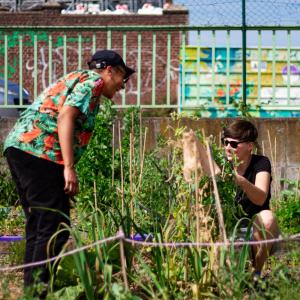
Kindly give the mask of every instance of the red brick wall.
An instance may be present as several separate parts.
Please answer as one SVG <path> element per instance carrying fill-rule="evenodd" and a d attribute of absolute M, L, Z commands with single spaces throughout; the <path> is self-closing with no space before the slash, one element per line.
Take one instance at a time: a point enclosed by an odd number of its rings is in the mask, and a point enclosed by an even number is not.
<path fill-rule="evenodd" d="M 14 13 L 0 12 L 0 26 L 74 26 L 145 25 L 179 25 L 188 23 L 188 15 L 186 10 L 166 10 L 162 16 L 152 15 L 61 15 L 60 10 L 52 9 L 46 10 Z M 141 32 L 142 42 L 141 58 L 142 62 L 141 77 L 141 103 L 146 104 L 151 104 L 152 90 L 152 31 L 147 31 Z M 156 94 L 158 103 L 166 102 L 166 74 L 167 52 L 167 32 L 158 30 L 156 40 Z M 38 41 L 38 94 L 49 84 L 48 67 L 48 37 L 50 33 L 39 29 L 37 33 Z M 33 41 L 33 31 L 27 30 L 23 42 L 23 87 L 29 90 L 33 99 L 33 66 L 34 62 Z M 14 29 L 9 32 L 5 31 L 8 35 L 8 54 L 9 76 L 11 81 L 19 82 L 19 64 L 18 29 Z M 179 53 L 181 37 L 179 31 L 172 31 L 171 36 L 172 45 L 171 54 L 171 103 L 176 103 L 177 95 L 179 60 Z M 86 63 L 92 53 L 92 34 L 96 35 L 96 49 L 102 49 L 107 47 L 107 33 L 103 31 L 94 32 L 82 31 L 82 68 L 86 68 Z M 64 32 L 52 31 L 53 44 L 52 53 L 53 63 L 52 82 L 63 75 L 63 44 L 62 39 Z M 67 35 L 67 73 L 78 68 L 78 31 L 73 31 L 64 31 Z M 128 64 L 137 70 L 137 60 L 138 56 L 137 49 L 138 33 L 127 31 L 127 52 L 126 59 Z M 128 84 L 126 91 L 126 102 L 132 104 L 136 103 L 137 95 L 137 78 L 135 74 Z M 123 32 L 112 32 L 112 48 L 122 54 Z M 1 29 L 0 42 L 0 76 L 3 76 L 4 66 L 4 31 Z M 118 96 L 115 102 L 120 103 L 122 97 Z"/>

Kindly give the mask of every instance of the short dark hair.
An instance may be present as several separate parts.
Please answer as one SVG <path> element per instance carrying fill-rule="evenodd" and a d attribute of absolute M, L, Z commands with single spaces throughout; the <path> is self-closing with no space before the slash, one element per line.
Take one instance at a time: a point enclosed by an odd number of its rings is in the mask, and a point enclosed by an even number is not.
<path fill-rule="evenodd" d="M 241 140 L 239 141 L 252 142 L 256 142 L 257 136 L 258 138 L 258 133 L 257 128 L 250 122 L 246 120 L 240 119 L 233 122 L 224 128 L 222 134 L 222 138 L 227 138 L 225 137 Z"/>

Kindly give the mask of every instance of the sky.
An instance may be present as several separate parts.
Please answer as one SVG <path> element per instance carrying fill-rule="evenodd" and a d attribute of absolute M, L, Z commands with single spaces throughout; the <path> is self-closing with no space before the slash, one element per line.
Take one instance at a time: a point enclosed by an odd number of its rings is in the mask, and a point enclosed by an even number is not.
<path fill-rule="evenodd" d="M 242 0 L 173 0 L 174 4 L 181 4 L 185 6 L 189 9 L 189 21 L 190 25 L 214 26 L 215 25 L 242 25 Z M 262 25 L 283 26 L 287 25 L 291 26 L 296 25 L 300 26 L 300 0 L 246 0 L 246 21 L 248 25 Z M 288 40 L 286 31 L 276 31 L 276 46 L 281 47 L 286 47 Z M 272 36 L 270 31 L 262 31 L 262 46 L 272 47 Z M 247 37 L 247 45 L 255 47 L 258 43 L 258 37 L 257 32 L 248 32 Z M 231 38 L 231 45 L 235 47 L 240 47 L 242 42 L 241 33 L 233 32 Z M 300 47 L 300 32 L 293 31 L 291 37 L 291 47 Z M 218 46 L 226 46 L 225 32 L 218 32 L 216 38 Z M 206 31 L 202 36 L 203 43 L 207 45 L 211 44 L 211 33 Z M 195 34 L 190 34 L 190 44 L 196 44 L 197 42 Z"/>

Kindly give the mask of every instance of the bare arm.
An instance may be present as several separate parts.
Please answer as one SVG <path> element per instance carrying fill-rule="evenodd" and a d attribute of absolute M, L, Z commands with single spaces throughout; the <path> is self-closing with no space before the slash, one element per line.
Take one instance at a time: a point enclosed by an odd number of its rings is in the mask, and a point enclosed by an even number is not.
<path fill-rule="evenodd" d="M 62 155 L 64 162 L 64 173 L 65 185 L 64 189 L 66 193 L 72 196 L 78 193 L 78 182 L 77 177 L 74 166 L 73 140 L 74 136 L 74 130 L 75 122 L 76 118 L 80 115 L 80 111 L 76 108 L 71 106 L 63 106 L 58 116 L 58 133 L 60 145 L 61 147 Z"/>
<path fill-rule="evenodd" d="M 255 184 L 253 184 L 247 180 L 247 179 L 240 175 L 236 173 L 236 182 L 246 194 L 250 201 L 259 206 L 262 206 L 267 198 L 270 184 L 270 174 L 267 172 L 264 171 L 257 173 L 255 180 Z"/>

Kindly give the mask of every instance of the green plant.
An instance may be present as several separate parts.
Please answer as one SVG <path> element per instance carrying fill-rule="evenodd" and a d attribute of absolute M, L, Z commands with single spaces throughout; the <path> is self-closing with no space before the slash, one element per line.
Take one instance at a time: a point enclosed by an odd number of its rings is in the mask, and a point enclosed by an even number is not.
<path fill-rule="evenodd" d="M 289 252 L 284 252 L 269 258 L 269 271 L 265 278 L 259 281 L 257 286 L 256 293 L 253 293 L 253 298 L 258 299 L 274 299 L 279 300 L 284 299 L 291 300 L 295 300 L 299 298 L 300 286 L 299 282 L 300 276 L 299 268 L 300 266 L 300 257 L 299 252 L 298 245 L 294 243 L 289 248 Z"/>
<path fill-rule="evenodd" d="M 149 234 L 154 242 L 213 242 L 222 241 L 215 206 L 212 179 L 208 176 L 200 176 L 199 182 L 186 183 L 182 171 L 183 166 L 182 149 L 179 145 L 186 127 L 182 116 L 173 113 L 171 125 L 168 129 L 168 139 L 160 136 L 157 149 L 146 151 L 144 146 L 147 141 L 147 128 L 141 126 L 141 113 L 137 108 L 132 108 L 120 115 L 120 123 L 116 121 L 116 112 L 109 101 L 105 101 L 98 117 L 93 137 L 90 146 L 77 167 L 81 190 L 72 213 L 73 226 L 62 230 L 70 230 L 72 238 L 63 251 L 99 241 L 107 237 L 115 235 L 121 227 L 126 237 L 132 238 L 135 233 Z M 107 244 L 99 244 L 77 254 L 55 262 L 51 275 L 53 279 L 48 299 L 210 299 L 259 299 L 264 297 L 272 299 L 282 298 L 297 299 L 299 292 L 299 250 L 270 261 L 268 269 L 271 279 L 259 280 L 255 288 L 252 278 L 248 245 L 236 250 L 233 246 L 223 247 L 149 247 L 125 243 L 126 273 L 123 273 L 124 261 L 120 254 L 120 242 L 116 240 Z M 217 184 L 222 206 L 227 236 L 235 236 L 239 226 L 237 216 L 240 212 L 234 200 L 236 186 L 232 174 L 232 167 L 226 160 L 222 149 L 214 139 L 210 137 L 209 142 L 213 156 L 223 172 L 217 177 Z M 287 187 L 283 192 L 277 206 L 277 215 L 283 231 L 288 234 L 299 232 L 299 182 L 285 180 Z M 15 209 L 4 207 L 0 212 L 0 229 L 5 233 L 12 233 L 22 226 L 24 219 L 18 208 L 16 213 Z M 14 247 L 15 256 L 6 259 L 4 263 L 20 262 L 20 252 Z M 200 141 L 205 142 L 204 132 L 196 131 Z M 29 290 L 22 299 L 31 299 L 33 295 Z M 2 280 L 3 288 L 7 287 L 9 283 Z M 36 291 L 44 287 L 36 285 Z M 120 131 L 121 137 L 115 139 Z"/>
<path fill-rule="evenodd" d="M 288 234 L 295 234 L 300 232 L 300 186 L 299 181 L 283 179 L 280 181 L 288 186 L 283 190 L 280 195 L 280 199 L 276 200 L 276 210 L 275 212 L 278 219 L 279 226 L 283 233 Z"/>
<path fill-rule="evenodd" d="M 111 194 L 112 155 L 112 126 L 116 116 L 116 110 L 112 108 L 112 102 L 107 99 L 103 101 L 101 109 L 97 117 L 94 132 L 92 138 L 86 151 L 76 167 L 80 184 L 80 194 L 76 197 L 77 201 L 77 205 L 85 207 L 87 202 L 86 199 L 93 199 L 94 189 L 94 185 L 96 182 L 98 198 L 103 200 L 107 199 L 107 201 L 112 200 L 106 197 Z"/>
<path fill-rule="evenodd" d="M 25 216 L 21 206 L 16 206 L 18 207 L 0 207 L 0 231 L 2 235 L 12 235 L 17 234 L 24 235 Z"/>
<path fill-rule="evenodd" d="M 11 177 L 11 175 L 8 169 L 8 167 L 4 162 L 4 157 L 2 156 L 3 150 L 3 146 L 1 143 L 0 148 L 0 206 L 15 206 L 19 198 L 16 189 L 16 187 Z"/>

